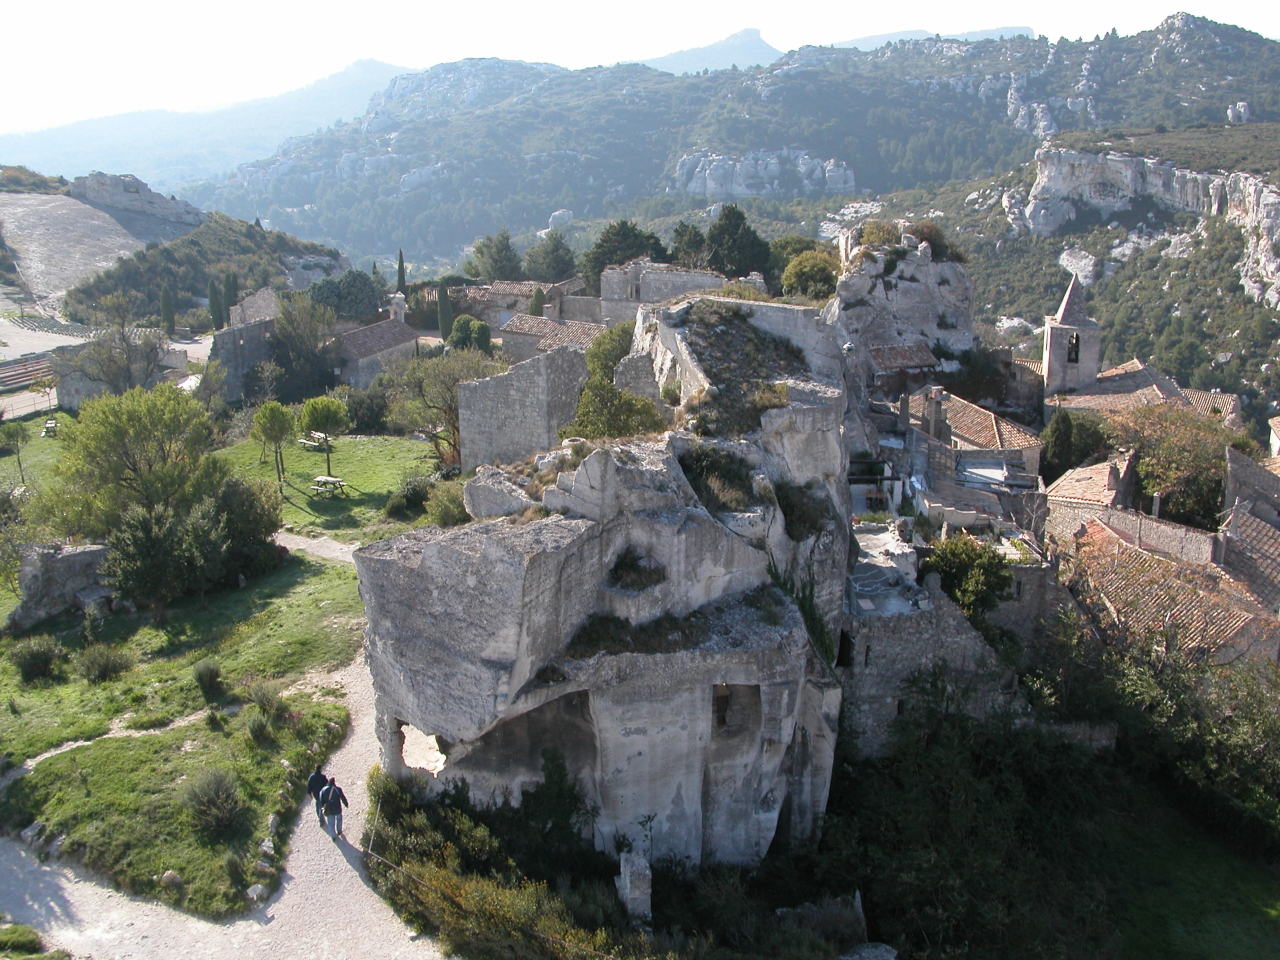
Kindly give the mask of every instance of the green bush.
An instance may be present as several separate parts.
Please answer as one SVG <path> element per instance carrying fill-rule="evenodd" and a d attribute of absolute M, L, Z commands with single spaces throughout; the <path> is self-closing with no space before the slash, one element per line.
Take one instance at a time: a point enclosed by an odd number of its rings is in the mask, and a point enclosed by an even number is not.
<path fill-rule="evenodd" d="M 198 830 L 211 838 L 223 836 L 239 825 L 243 816 L 244 808 L 236 775 L 231 771 L 217 767 L 201 769 L 189 778 L 181 787 L 180 801 L 190 814 Z"/>
<path fill-rule="evenodd" d="M 748 510 L 760 502 L 754 491 L 750 467 L 745 460 L 733 453 L 708 445 L 699 444 L 691 448 L 678 459 L 686 477 L 698 496 L 712 513 L 727 511 L 740 512 Z"/>
<path fill-rule="evenodd" d="M 880 220 L 871 219 L 864 222 L 861 231 L 860 242 L 865 245 L 872 246 L 892 246 L 898 244 L 901 238 L 901 232 L 891 223 Z"/>
<path fill-rule="evenodd" d="M 54 674 L 58 664 L 65 656 L 65 651 L 52 637 L 40 636 L 18 642 L 9 652 L 9 658 L 18 671 L 23 683 L 29 683 L 50 677 Z"/>
<path fill-rule="evenodd" d="M 77 659 L 77 669 L 87 682 L 95 684 L 111 680 L 133 667 L 133 661 L 128 652 L 103 643 L 93 643 L 82 649 Z"/>
<path fill-rule="evenodd" d="M 437 481 L 433 477 L 422 475 L 409 475 L 402 479 L 398 488 L 392 492 L 383 508 L 384 513 L 388 518 L 403 519 L 410 519 L 423 513 Z"/>
<path fill-rule="evenodd" d="M 796 542 L 803 541 L 824 529 L 832 515 L 826 493 L 816 493 L 803 486 L 787 481 L 781 481 L 774 486 L 779 507 L 784 518 L 787 537 Z"/>
<path fill-rule="evenodd" d="M 257 707 L 261 715 L 268 723 L 273 724 L 283 718 L 287 710 L 286 705 L 278 689 L 275 685 L 264 682 L 255 682 L 247 686 L 245 692 L 245 699 Z"/>
<path fill-rule="evenodd" d="M 471 517 L 466 511 L 463 499 L 463 485 L 459 480 L 441 482 L 435 486 L 426 504 L 424 518 L 428 524 L 443 527 L 449 527 L 464 524 L 470 521 Z"/>
<path fill-rule="evenodd" d="M 39 933 L 31 927 L 21 924 L 15 924 L 0 928 L 0 951 L 18 954 L 37 954 L 43 950 L 43 944 Z"/>
<path fill-rule="evenodd" d="M 192 668 L 193 679 L 201 691 L 206 701 L 214 701 L 222 692 L 221 668 L 215 661 L 206 658 L 199 661 Z"/>
<path fill-rule="evenodd" d="M 272 737 L 272 721 L 267 715 L 261 712 L 256 712 L 249 717 L 247 724 L 247 731 L 250 738 L 254 743 L 263 744 L 269 741 Z"/>

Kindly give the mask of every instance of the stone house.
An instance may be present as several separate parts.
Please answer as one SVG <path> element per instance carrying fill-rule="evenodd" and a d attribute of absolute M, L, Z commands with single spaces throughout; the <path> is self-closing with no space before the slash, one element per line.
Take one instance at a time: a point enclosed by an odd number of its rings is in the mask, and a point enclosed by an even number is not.
<path fill-rule="evenodd" d="M 1037 474 L 1042 444 L 1036 432 L 938 387 L 925 387 L 910 396 L 911 425 L 938 441 L 949 444 L 957 450 L 982 451 L 1000 456 L 1010 467 L 1027 474 Z"/>
<path fill-rule="evenodd" d="M 868 386 L 872 392 L 883 397 L 897 397 L 903 393 L 917 390 L 928 383 L 939 368 L 940 362 L 924 340 L 918 340 L 902 344 L 888 344 L 867 347 L 866 352 L 869 361 Z"/>
<path fill-rule="evenodd" d="M 218 364 L 224 375 L 222 390 L 223 399 L 230 404 L 240 403 L 245 397 L 245 386 L 250 373 L 258 364 L 271 360 L 272 353 L 270 340 L 274 330 L 275 317 L 266 317 L 228 326 L 213 334 L 208 362 Z"/>
<path fill-rule="evenodd" d="M 656 263 L 647 258 L 640 258 L 621 265 L 608 267 L 602 273 L 600 279 L 600 321 L 610 326 L 636 319 L 638 307 L 643 304 L 655 304 L 696 293 L 711 293 L 734 281 L 714 271 L 689 269 L 673 264 Z M 764 292 L 766 287 L 762 276 L 754 273 L 743 281 Z"/>
<path fill-rule="evenodd" d="M 334 372 L 338 382 L 362 389 L 367 388 L 374 378 L 393 360 L 416 355 L 419 334 L 401 320 L 392 318 L 355 329 L 337 337 L 335 355 L 337 366 Z"/>
<path fill-rule="evenodd" d="M 502 352 L 513 360 L 522 361 L 560 346 L 571 346 L 585 351 L 599 334 L 608 328 L 602 324 L 588 323 L 517 313 L 498 331 L 502 344 Z"/>

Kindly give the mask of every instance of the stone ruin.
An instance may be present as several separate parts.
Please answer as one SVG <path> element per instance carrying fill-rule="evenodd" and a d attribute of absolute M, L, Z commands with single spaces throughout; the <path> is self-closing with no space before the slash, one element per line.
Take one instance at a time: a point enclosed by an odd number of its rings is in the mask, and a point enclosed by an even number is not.
<path fill-rule="evenodd" d="M 774 845 L 814 834 L 828 793 L 843 695 L 867 698 L 849 709 L 848 733 L 866 735 L 869 751 L 883 750 L 902 679 L 916 666 L 960 658 L 969 675 L 988 685 L 993 671 L 989 650 L 941 591 L 917 586 L 902 572 L 881 574 L 850 537 L 849 452 L 875 448 L 876 430 L 865 414 L 865 324 L 880 327 L 878 312 L 836 299 L 826 310 L 704 297 L 640 308 L 631 351 L 614 373 L 620 385 L 670 404 L 674 429 L 658 437 L 601 444 L 570 443 L 513 465 L 482 465 L 463 493 L 473 523 L 449 529 L 425 527 L 356 551 L 383 769 L 429 793 L 464 778 L 476 799 L 519 802 L 522 788 L 542 780 L 542 751 L 556 749 L 596 810 L 592 841 L 606 851 L 624 836 L 643 857 L 754 864 Z M 711 455 L 731 458 L 750 479 L 750 500 L 727 508 L 697 466 Z M 436 751 L 428 765 L 406 750 L 406 733 L 413 744 L 432 737 Z M 875 603 L 860 597 L 852 573 L 875 580 Z M 643 901 L 643 870 L 632 863 L 636 896 Z M 707 429 L 719 414 L 737 430 Z M 799 523 L 796 502 L 809 505 Z"/>
<path fill-rule="evenodd" d="M 100 581 L 99 570 L 108 548 L 101 545 L 70 546 L 59 543 L 37 543 L 24 547 L 19 568 L 19 591 L 22 602 L 8 615 L 8 629 L 18 632 L 24 631 L 45 620 L 71 609 L 78 608 L 99 615 L 110 601 L 113 592 Z"/>

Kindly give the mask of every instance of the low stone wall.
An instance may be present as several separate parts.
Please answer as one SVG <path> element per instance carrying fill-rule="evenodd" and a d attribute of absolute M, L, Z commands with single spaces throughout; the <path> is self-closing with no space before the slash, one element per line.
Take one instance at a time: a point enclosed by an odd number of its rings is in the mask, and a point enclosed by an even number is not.
<path fill-rule="evenodd" d="M 559 430 L 575 417 L 578 398 L 588 375 L 583 351 L 570 347 L 561 347 L 514 365 L 503 374 L 460 384 L 458 390 L 461 461 L 465 472 L 487 463 L 509 463 L 559 444 Z"/>
<path fill-rule="evenodd" d="M 1049 499 L 1045 535 L 1053 537 L 1055 550 L 1073 555 L 1075 534 L 1089 519 L 1096 519 L 1110 527 L 1136 546 L 1187 562 L 1203 565 L 1213 562 L 1216 542 L 1215 534 L 1152 517 L 1133 510 L 1060 500 Z"/>
<path fill-rule="evenodd" d="M 24 631 L 46 619 L 74 608 L 88 606 L 101 600 L 105 590 L 99 578 L 99 569 L 108 549 L 100 545 L 70 546 L 54 543 L 30 545 L 24 550 L 19 569 L 19 591 L 22 598 L 20 604 L 9 616 L 8 625 L 11 630 Z"/>

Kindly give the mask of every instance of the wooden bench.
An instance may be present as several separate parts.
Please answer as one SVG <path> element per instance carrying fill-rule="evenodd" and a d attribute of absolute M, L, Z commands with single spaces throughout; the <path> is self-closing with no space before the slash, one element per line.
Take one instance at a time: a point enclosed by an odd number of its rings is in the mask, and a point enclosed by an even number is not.
<path fill-rule="evenodd" d="M 321 450 L 321 445 L 314 441 L 303 438 L 298 439 L 300 445 L 309 450 Z"/>

